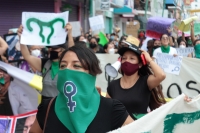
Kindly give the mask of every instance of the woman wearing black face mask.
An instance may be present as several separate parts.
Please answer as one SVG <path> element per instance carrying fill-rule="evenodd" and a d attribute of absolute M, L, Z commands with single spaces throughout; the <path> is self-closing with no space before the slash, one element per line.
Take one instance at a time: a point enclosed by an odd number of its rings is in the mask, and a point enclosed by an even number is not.
<path fill-rule="evenodd" d="M 98 46 L 97 39 L 94 37 L 93 36 L 90 40 L 89 47 L 91 49 L 96 53 L 98 50 Z"/>
<path fill-rule="evenodd" d="M 20 46 L 22 55 L 27 62 L 39 72 L 42 72 L 43 78 L 43 85 L 42 96 L 42 100 L 57 96 L 58 92 L 56 88 L 57 82 L 57 75 L 59 68 L 59 63 L 58 63 L 60 55 L 61 55 L 62 51 L 64 51 L 67 46 L 65 44 L 54 46 L 49 47 L 49 59 L 42 59 L 32 56 L 29 52 L 27 46 L 26 46 L 22 44 Z M 72 26 L 68 23 L 65 27 L 65 28 L 68 33 L 68 47 L 70 47 L 74 45 L 74 43 L 72 35 Z M 21 25 L 18 30 L 18 32 L 19 38 L 20 38 L 23 28 Z"/>
<path fill-rule="evenodd" d="M 165 78 L 165 74 L 161 68 L 152 60 L 149 54 L 145 51 L 140 51 L 138 45 L 139 47 L 139 40 L 133 37 L 129 37 L 122 43 L 126 43 L 129 47 L 122 47 L 118 52 L 122 58 L 121 62 L 121 66 L 122 78 L 112 81 L 109 85 L 107 89 L 107 92 L 106 97 L 116 99 L 122 102 L 126 108 L 130 116 L 135 120 L 148 113 L 148 109 L 154 110 L 154 109 L 159 107 L 160 106 L 165 103 L 164 97 L 160 88 L 160 82 L 164 80 Z M 146 61 L 149 65 L 151 67 L 152 71 L 151 71 L 147 65 L 143 65 L 142 58 L 141 60 L 141 55 L 143 55 Z"/>

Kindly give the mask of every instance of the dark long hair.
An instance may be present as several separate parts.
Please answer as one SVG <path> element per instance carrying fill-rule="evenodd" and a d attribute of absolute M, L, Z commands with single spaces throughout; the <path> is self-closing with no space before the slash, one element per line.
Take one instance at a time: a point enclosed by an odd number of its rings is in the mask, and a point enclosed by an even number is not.
<path fill-rule="evenodd" d="M 162 92 L 162 86 L 161 84 L 151 90 L 151 93 L 149 105 L 150 109 L 153 110 L 157 108 L 166 103 L 166 101 Z M 140 76 L 153 75 L 153 72 L 150 66 L 146 65 L 143 65 L 138 71 L 138 75 Z M 136 54 L 140 64 L 141 62 L 142 64 L 142 60 L 138 54 Z M 123 71 L 121 71 L 122 75 L 124 75 Z"/>
<path fill-rule="evenodd" d="M 82 66 L 85 70 L 89 70 L 89 74 L 93 75 L 94 76 L 98 75 L 96 74 L 101 74 L 102 72 L 100 68 L 100 63 L 98 59 L 92 50 L 81 45 L 76 45 L 75 43 L 75 46 L 73 46 L 67 49 L 62 53 L 60 58 L 59 65 L 60 67 L 60 63 L 67 52 L 70 51 L 74 52 L 77 56 L 82 65 Z"/>
<path fill-rule="evenodd" d="M 166 103 L 166 101 L 162 92 L 162 86 L 161 84 L 151 90 L 151 93 L 149 106 L 151 110 L 153 110 L 157 108 Z M 150 67 L 146 65 L 145 66 L 143 65 L 139 70 L 138 72 L 139 76 L 152 75 L 153 75 L 153 71 L 152 71 L 151 67 Z"/>

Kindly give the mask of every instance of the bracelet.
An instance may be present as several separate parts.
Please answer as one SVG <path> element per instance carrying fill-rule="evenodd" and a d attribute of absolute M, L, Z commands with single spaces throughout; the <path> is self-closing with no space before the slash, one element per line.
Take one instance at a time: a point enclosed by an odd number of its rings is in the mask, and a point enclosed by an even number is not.
<path fill-rule="evenodd" d="M 150 63 L 154 60 L 150 60 L 152 61 L 149 61 L 148 65 L 150 65 Z"/>

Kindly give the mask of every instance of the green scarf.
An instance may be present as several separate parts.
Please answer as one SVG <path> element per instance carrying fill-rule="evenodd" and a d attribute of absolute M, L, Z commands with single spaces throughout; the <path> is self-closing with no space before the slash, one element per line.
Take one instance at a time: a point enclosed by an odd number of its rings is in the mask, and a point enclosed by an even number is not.
<path fill-rule="evenodd" d="M 187 44 L 190 46 L 192 46 L 192 41 L 189 39 L 188 38 Z"/>
<path fill-rule="evenodd" d="M 53 62 L 52 60 L 51 71 L 51 75 L 52 81 L 54 79 L 57 74 L 59 70 L 59 62 L 57 61 L 58 62 Z"/>
<path fill-rule="evenodd" d="M 168 46 L 162 46 L 161 44 L 161 49 L 162 53 L 169 53 L 170 49 L 170 48 L 169 44 Z"/>
<path fill-rule="evenodd" d="M 140 119 L 141 118 L 147 114 L 133 114 L 134 118 L 136 118 L 136 120 Z"/>
<path fill-rule="evenodd" d="M 195 57 L 200 59 L 200 44 L 196 44 L 194 47 L 195 53 Z"/>
<path fill-rule="evenodd" d="M 5 82 L 5 80 L 2 76 L 2 78 L 0 78 L 0 84 L 3 84 L 4 86 Z"/>
<path fill-rule="evenodd" d="M 67 128 L 73 133 L 85 133 L 88 127 L 95 117 L 97 113 L 99 107 L 100 101 L 100 96 L 95 86 L 96 77 L 93 76 L 84 72 L 77 71 L 68 69 L 63 69 L 65 70 L 59 70 L 58 75 L 57 87 L 59 92 L 60 92 L 57 97 L 56 99 L 55 106 L 55 111 L 58 118 L 63 124 L 66 128 Z"/>

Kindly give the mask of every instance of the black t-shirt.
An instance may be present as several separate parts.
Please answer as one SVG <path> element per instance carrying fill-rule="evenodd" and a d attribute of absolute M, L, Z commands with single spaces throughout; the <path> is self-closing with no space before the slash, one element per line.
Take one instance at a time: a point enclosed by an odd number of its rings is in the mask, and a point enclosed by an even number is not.
<path fill-rule="evenodd" d="M 147 109 L 149 105 L 151 92 L 148 87 L 147 82 L 147 80 L 148 76 L 140 76 L 137 82 L 131 88 L 127 89 L 123 89 L 120 84 L 120 79 L 115 80 L 110 83 L 107 89 L 107 91 L 111 98 L 116 99 L 123 103 L 131 117 L 134 119 L 135 119 L 133 115 L 134 114 L 143 114 L 147 113 Z"/>
<path fill-rule="evenodd" d="M 101 97 L 100 104 L 98 111 L 94 119 L 88 127 L 86 131 L 86 133 L 103 133 L 114 130 L 122 126 L 128 116 L 128 114 L 125 108 L 122 103 L 117 100 L 111 99 L 109 98 Z M 54 112 L 55 102 L 55 98 L 50 108 L 48 117 L 45 129 L 45 133 L 70 133 L 70 132 L 60 121 L 57 117 L 55 111 Z M 50 99 L 49 100 L 45 100 L 39 105 L 38 110 L 37 116 L 36 116 L 41 129 L 43 129 L 47 110 Z M 79 118 L 81 119 L 78 120 L 84 122 L 84 119 Z"/>

